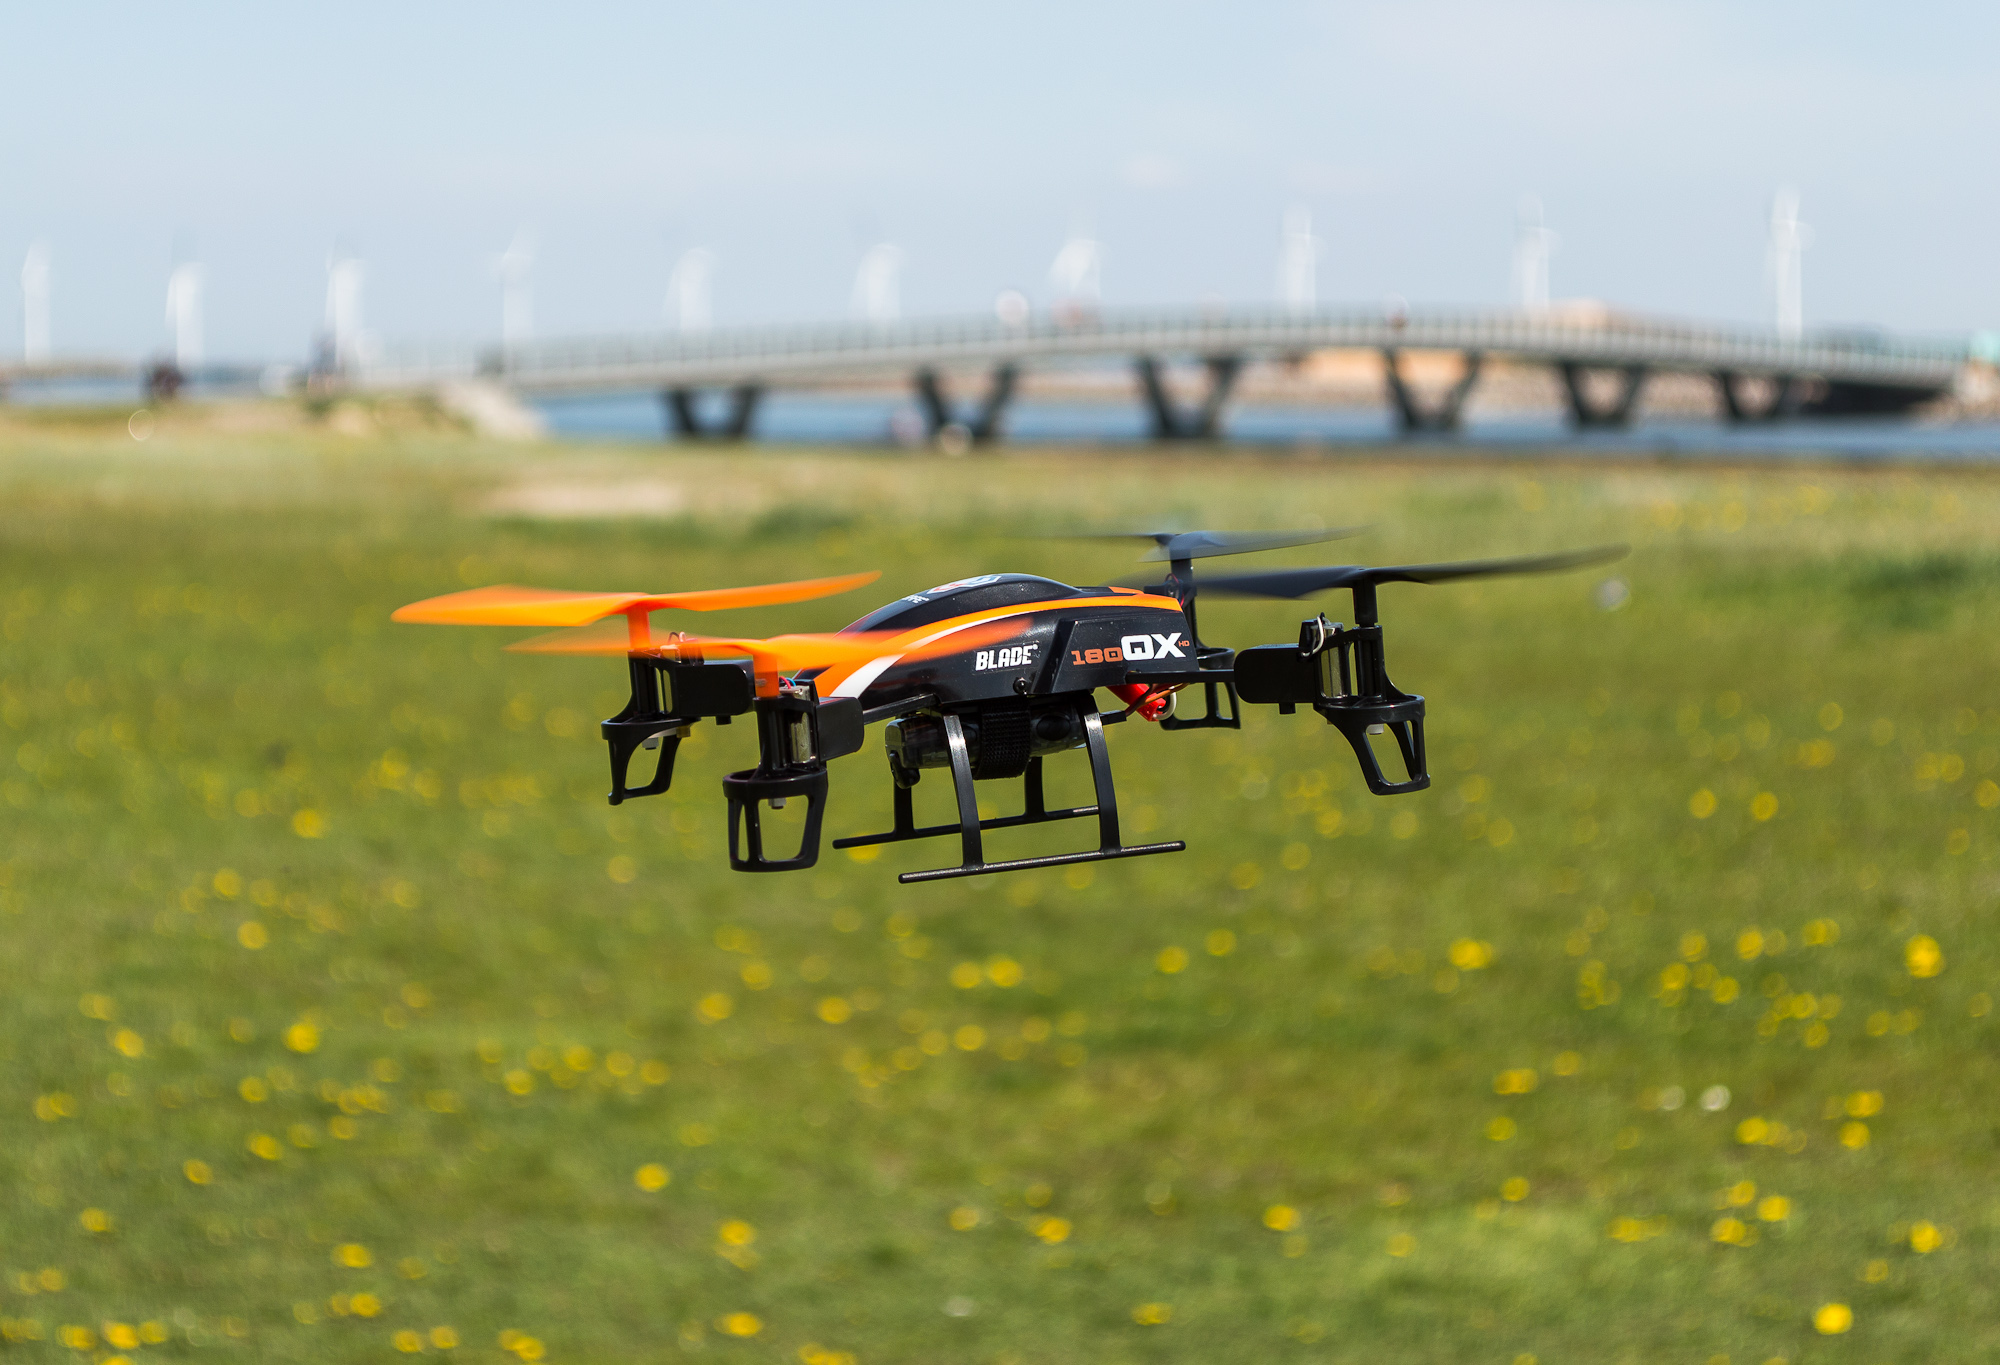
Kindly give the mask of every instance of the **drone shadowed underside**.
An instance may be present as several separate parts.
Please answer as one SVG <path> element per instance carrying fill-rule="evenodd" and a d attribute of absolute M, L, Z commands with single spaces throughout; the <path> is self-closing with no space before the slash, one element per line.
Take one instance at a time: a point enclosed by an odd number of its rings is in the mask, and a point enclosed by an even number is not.
<path fill-rule="evenodd" d="M 632 692 L 626 707 L 601 725 L 610 753 L 613 804 L 669 790 L 678 746 L 696 723 L 754 716 L 759 763 L 723 777 L 732 868 L 763 873 L 812 867 L 819 856 L 831 761 L 859 751 L 869 725 L 883 724 L 895 815 L 890 830 L 834 840 L 837 849 L 958 836 L 958 864 L 900 874 L 904 883 L 1180 851 L 1184 842 L 1123 842 L 1105 728 L 1137 718 L 1168 730 L 1241 727 L 1241 705 L 1274 705 L 1282 715 L 1310 706 L 1349 741 L 1371 792 L 1388 796 L 1427 788 L 1423 697 L 1397 690 L 1386 671 L 1377 587 L 1575 569 L 1623 556 L 1622 546 L 1539 557 L 1386 567 L 1344 565 L 1203 576 L 1202 596 L 1293 600 L 1336 589 L 1352 593 L 1353 624 L 1308 618 L 1296 642 L 1234 650 L 1205 643 L 1197 633 L 1195 559 L 1327 542 L 1353 529 L 1267 533 L 1143 531 L 1130 538 L 1153 542 L 1143 559 L 1168 565 L 1163 582 L 1078 588 L 1033 574 L 993 573 L 959 580 L 889 602 L 838 633 L 750 637 L 652 633 L 651 613 L 797 603 L 852 590 L 876 580 L 873 573 L 756 586 L 671 593 L 586 593 L 510 587 L 481 588 L 414 603 L 393 614 L 401 622 L 561 627 L 508 648 L 532 652 L 624 655 Z M 998 860 L 985 855 L 987 832 L 1076 819 L 1096 820 L 1094 848 Z M 1095 791 L 1091 805 L 1050 809 L 1043 796 L 1043 760 L 1079 749 L 1086 755 Z M 925 771 L 949 773 L 953 819 L 919 826 L 913 795 Z M 765 810 L 807 804 L 798 850 L 774 856 L 766 846 Z M 982 819 L 975 784 L 1002 779 L 1022 782 L 1021 812 Z M 1370 743 L 1371 733 L 1393 736 L 1403 772 L 1387 776 Z M 651 779 L 630 786 L 630 766 L 640 749 L 659 751 Z M 1204 699 L 1200 715 L 1176 715 L 1181 692 L 1195 687 Z"/>

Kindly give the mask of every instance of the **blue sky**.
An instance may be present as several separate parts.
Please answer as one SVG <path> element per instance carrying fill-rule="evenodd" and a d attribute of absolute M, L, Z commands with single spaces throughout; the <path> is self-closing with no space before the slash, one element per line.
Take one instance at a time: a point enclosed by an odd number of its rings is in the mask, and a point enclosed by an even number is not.
<path fill-rule="evenodd" d="M 0 52 L 0 356 L 19 350 L 18 263 L 33 240 L 52 248 L 57 350 L 149 351 L 164 343 L 164 279 L 177 249 L 205 263 L 209 354 L 257 359 L 301 355 L 322 314 L 327 251 L 342 240 L 367 262 L 366 322 L 385 338 L 492 336 L 500 308 L 490 260 L 524 224 L 537 234 L 536 325 L 541 335 L 659 326 L 670 264 L 688 246 L 714 250 L 717 324 L 844 315 L 859 254 L 874 240 L 902 246 L 905 313 L 983 310 L 1008 286 L 1045 295 L 1048 263 L 1068 231 L 1085 224 L 1103 244 L 1107 305 L 1272 298 L 1282 213 L 1306 205 L 1322 242 L 1321 299 L 1491 304 L 1505 301 L 1516 200 L 1537 193 L 1558 236 L 1554 291 L 1657 312 L 1764 321 L 1764 222 L 1775 186 L 1796 184 L 1815 237 L 1805 267 L 1808 324 L 1869 322 L 1916 330 L 1968 330 L 2000 321 L 2000 281 L 1988 260 L 2000 203 L 1991 154 L 1998 13 L 1988 7 L 1430 0 L 1343 4 L 808 4 L 50 5 L 12 8 Z"/>

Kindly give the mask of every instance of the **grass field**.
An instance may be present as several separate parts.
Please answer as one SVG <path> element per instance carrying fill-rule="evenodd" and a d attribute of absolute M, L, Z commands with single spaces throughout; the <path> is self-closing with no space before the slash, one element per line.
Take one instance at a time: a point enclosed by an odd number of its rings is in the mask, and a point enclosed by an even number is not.
<path fill-rule="evenodd" d="M 0 1360 L 617 1361 L 981 1362 L 1300 1361 L 1978 1362 L 2000 1355 L 1996 891 L 2000 828 L 1999 484 L 1987 474 L 1403 462 L 1354 456 L 1032 452 L 950 461 L 898 454 L 494 446 L 408 418 L 331 430 L 259 413 L 167 418 L 144 444 L 87 414 L 0 423 Z M 390 625 L 399 603 L 485 581 L 665 590 L 878 567 L 882 583 L 851 598 L 702 619 L 741 634 L 837 627 L 894 594 L 997 568 L 1096 582 L 1135 570 L 1123 549 L 1025 536 L 1162 521 L 1239 528 L 1372 522 L 1340 555 L 1392 562 L 1630 541 L 1628 604 L 1601 610 L 1596 573 L 1383 593 L 1394 678 L 1430 699 L 1435 788 L 1414 798 L 1369 798 L 1336 734 L 1314 717 L 1252 713 L 1240 734 L 1111 731 L 1130 828 L 1189 842 L 1186 854 L 905 889 L 893 874 L 956 856 L 938 843 L 761 879 L 726 870 L 718 776 L 755 759 L 749 730 L 702 728 L 669 795 L 610 810 L 596 722 L 624 700 L 618 662 L 505 655 L 507 632 Z M 888 819 L 886 767 L 877 741 L 835 768 L 829 839 Z M 1295 637 L 1298 606 L 1212 605 L 1204 633 L 1236 645 Z M 1001 855 L 1081 845 L 1076 825 L 988 839 Z M 1073 759 L 1051 794 L 1083 790 Z"/>

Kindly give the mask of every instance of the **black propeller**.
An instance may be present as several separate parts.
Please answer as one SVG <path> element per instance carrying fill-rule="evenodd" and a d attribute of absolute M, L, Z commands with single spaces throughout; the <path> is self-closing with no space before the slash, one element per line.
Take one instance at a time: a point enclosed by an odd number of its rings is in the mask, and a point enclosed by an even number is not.
<path fill-rule="evenodd" d="M 1331 566 L 1203 576 L 1198 585 L 1203 596 L 1295 599 L 1323 591 L 1396 582 L 1431 584 L 1473 578 L 1567 571 L 1622 558 L 1630 551 L 1626 545 L 1614 545 L 1558 554 L 1404 566 Z"/>
<path fill-rule="evenodd" d="M 1146 562 L 1172 562 L 1313 544 L 1349 537 L 1368 529 L 1365 525 L 1310 531 L 1267 532 L 1189 531 L 1185 532 L 1149 531 L 1122 533 L 1087 534 L 1076 538 L 1104 541 L 1152 541 L 1154 546 L 1139 557 Z"/>

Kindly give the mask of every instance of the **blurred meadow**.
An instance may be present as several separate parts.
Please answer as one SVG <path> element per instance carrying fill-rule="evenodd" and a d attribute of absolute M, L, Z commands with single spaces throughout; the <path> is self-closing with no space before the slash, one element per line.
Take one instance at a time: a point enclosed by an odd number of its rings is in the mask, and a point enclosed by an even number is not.
<path fill-rule="evenodd" d="M 1359 453 L 1005 451 L 961 460 L 873 452 L 490 444 L 408 410 L 304 416 L 281 405 L 168 414 L 138 443 L 119 414 L 0 415 L 0 1360 L 523 1361 L 1072 1362 L 1076 1361 L 1947 1362 L 2000 1355 L 1995 869 L 2000 840 L 1999 484 L 1991 473 L 1460 460 Z M 836 628 L 892 596 L 977 572 L 1019 568 L 1087 584 L 1137 572 L 1128 549 L 1035 536 L 1160 522 L 1236 529 L 1370 522 L 1365 538 L 1255 562 L 1436 559 L 1630 541 L 1634 554 L 1607 572 L 1383 592 L 1392 676 L 1431 701 L 1432 791 L 1372 799 L 1336 733 L 1315 718 L 1252 710 L 1241 733 L 1110 732 L 1129 829 L 1189 842 L 1185 854 L 905 888 L 894 873 L 956 858 L 945 840 L 765 878 L 728 872 L 718 776 L 755 760 L 750 729 L 700 727 L 669 794 L 611 809 L 597 722 L 624 702 L 619 662 L 503 654 L 510 632 L 390 625 L 397 604 L 478 583 L 661 591 L 879 568 L 878 586 L 834 601 L 700 618 L 735 633 Z M 827 838 L 887 826 L 880 733 L 835 771 Z M 1294 638 L 1304 605 L 1211 603 L 1203 633 L 1233 645 Z M 1003 857 L 1082 845 L 1081 825 L 988 836 Z M 1053 799 L 1084 789 L 1081 758 L 1052 762 Z"/>

